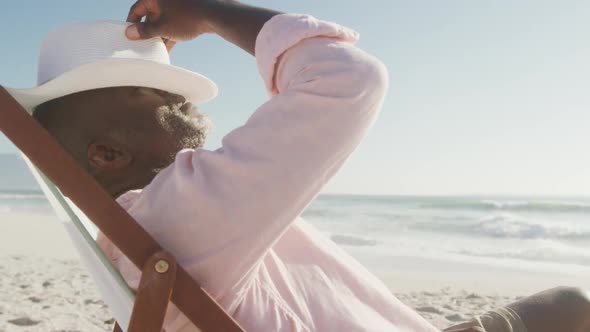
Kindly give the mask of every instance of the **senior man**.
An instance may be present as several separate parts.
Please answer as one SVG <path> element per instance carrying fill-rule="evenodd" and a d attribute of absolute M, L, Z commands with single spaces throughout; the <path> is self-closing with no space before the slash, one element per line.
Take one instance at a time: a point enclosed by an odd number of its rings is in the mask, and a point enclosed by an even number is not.
<path fill-rule="evenodd" d="M 35 108 L 34 116 L 163 247 L 175 255 L 178 261 L 247 331 L 434 331 L 438 330 L 394 297 L 377 278 L 298 216 L 348 158 L 378 115 L 388 85 L 385 67 L 377 60 L 353 46 L 359 35 L 350 29 L 303 15 L 288 15 L 231 1 L 193 0 L 140 0 L 129 10 L 130 27 L 116 22 L 83 23 L 58 30 L 43 46 L 38 90 L 12 92 L 25 106 Z M 214 97 L 216 86 L 203 76 L 167 65 L 154 49 L 171 49 L 176 41 L 192 39 L 204 33 L 214 33 L 254 55 L 271 99 L 256 110 L 247 122 L 224 137 L 221 149 L 210 151 L 202 149 L 208 125 L 193 105 Z M 588 300 L 580 290 L 567 288 L 548 291 L 449 330 L 462 331 L 587 331 Z M 98 242 L 132 287 L 137 287 L 141 272 L 103 236 Z M 166 316 L 165 331 L 198 331 L 173 305 Z"/>

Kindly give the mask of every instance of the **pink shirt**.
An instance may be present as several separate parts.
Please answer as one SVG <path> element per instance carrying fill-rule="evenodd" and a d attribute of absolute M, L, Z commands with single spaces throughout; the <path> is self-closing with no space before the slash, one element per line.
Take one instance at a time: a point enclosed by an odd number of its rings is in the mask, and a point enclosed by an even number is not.
<path fill-rule="evenodd" d="M 179 152 L 174 163 L 156 176 L 152 183 L 142 190 L 128 192 L 117 200 L 163 247 L 174 255 L 182 266 L 248 331 L 437 331 L 433 326 L 395 298 L 385 285 L 330 240 L 300 218 L 300 214 L 344 163 L 367 132 L 380 110 L 388 82 L 386 70 L 381 62 L 352 45 L 358 38 L 357 33 L 341 26 L 301 15 L 279 15 L 266 23 L 256 41 L 256 56 L 260 73 L 271 96 L 242 127 L 235 129 L 224 138 L 222 148 L 214 151 L 185 149 Z M 98 242 L 132 288 L 138 286 L 140 271 L 103 236 Z M 172 305 L 166 319 L 166 331 L 199 331 Z"/>

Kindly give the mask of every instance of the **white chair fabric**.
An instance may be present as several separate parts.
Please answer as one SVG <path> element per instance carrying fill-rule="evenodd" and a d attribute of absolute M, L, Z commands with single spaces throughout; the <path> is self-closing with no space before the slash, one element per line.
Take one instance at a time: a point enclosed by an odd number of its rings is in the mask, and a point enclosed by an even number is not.
<path fill-rule="evenodd" d="M 52 206 L 78 252 L 80 259 L 92 277 L 100 293 L 123 331 L 127 330 L 135 296 L 122 277 L 99 248 L 95 240 L 98 230 L 80 209 L 61 193 L 57 187 L 48 179 L 30 162 L 26 156 L 22 155 L 27 165 Z"/>

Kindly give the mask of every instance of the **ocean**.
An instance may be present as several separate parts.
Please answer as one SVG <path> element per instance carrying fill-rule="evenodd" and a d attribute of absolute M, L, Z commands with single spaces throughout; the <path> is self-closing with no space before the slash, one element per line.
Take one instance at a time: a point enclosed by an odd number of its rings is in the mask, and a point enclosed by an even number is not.
<path fill-rule="evenodd" d="M 524 267 L 546 267 L 556 271 L 573 271 L 590 266 L 590 199 L 580 198 L 551 198 L 472 196 L 459 197 L 367 196 L 322 194 L 303 212 L 303 218 L 318 228 L 345 249 L 371 260 L 393 255 L 446 261 L 484 263 L 490 265 L 510 265 Z M 23 162 L 16 155 L 0 155 L 0 163 L 3 172 L 0 178 L 0 213 L 3 219 L 23 213 L 49 215 L 53 213 L 49 204 L 27 171 Z"/>
<path fill-rule="evenodd" d="M 559 199 L 515 197 L 485 197 L 481 196 L 453 197 L 350 196 L 333 195 L 322 195 L 304 212 L 304 218 L 326 232 L 336 242 L 346 246 L 369 247 L 376 253 L 403 255 L 411 257 L 446 258 L 467 261 L 485 261 L 491 264 L 502 264 L 539 263 L 550 264 L 560 269 L 590 265 L 590 199 Z"/>

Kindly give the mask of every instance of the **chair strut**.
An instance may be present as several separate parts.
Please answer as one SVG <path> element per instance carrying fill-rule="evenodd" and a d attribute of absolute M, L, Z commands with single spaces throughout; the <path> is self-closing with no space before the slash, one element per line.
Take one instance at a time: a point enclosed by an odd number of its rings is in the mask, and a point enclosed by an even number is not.
<path fill-rule="evenodd" d="M 136 297 L 129 325 L 127 332 L 162 332 L 166 312 L 172 293 L 176 276 L 176 259 L 170 254 L 163 251 L 159 251 L 151 256 L 144 265 L 139 286 L 137 290 Z"/>

